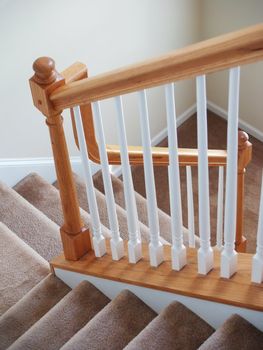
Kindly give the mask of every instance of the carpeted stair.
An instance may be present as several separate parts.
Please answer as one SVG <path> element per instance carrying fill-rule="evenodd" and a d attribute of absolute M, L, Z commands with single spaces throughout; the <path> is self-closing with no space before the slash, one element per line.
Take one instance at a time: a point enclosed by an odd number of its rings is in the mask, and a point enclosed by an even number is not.
<path fill-rule="evenodd" d="M 173 302 L 168 306 L 136 337 L 135 337 L 125 349 L 128 350 L 135 350 L 139 349 L 142 350 L 153 349 L 178 350 L 182 349 L 195 350 L 214 332 L 213 328 L 191 311 L 181 304 L 177 302 Z"/>
<path fill-rule="evenodd" d="M 2 223 L 0 223 L 0 264 L 1 268 L 0 289 L 0 316 L 8 309 L 18 301 L 43 278 L 49 274 L 49 267 L 47 261 L 43 258 Z"/>
<path fill-rule="evenodd" d="M 49 262 L 55 255 L 61 254 L 62 248 L 59 231 L 59 227 L 44 214 L 26 200 L 15 191 L 0 181 L 0 196 L 1 200 L 0 211 L 0 222 L 2 222 L 12 231 L 36 251 L 40 255 Z"/>
<path fill-rule="evenodd" d="M 71 290 L 67 285 L 55 276 L 50 274 L 43 279 L 34 287 L 20 300 L 16 304 L 6 311 L 2 317 L 0 317 L 0 350 L 6 349 L 9 346 L 17 339 L 21 336 L 51 309 Z"/>
<path fill-rule="evenodd" d="M 140 349 L 144 350 L 183 349 L 262 349 L 263 333 L 239 316 L 234 315 L 215 331 L 212 327 L 182 304 L 175 302 L 169 305 L 158 315 L 137 296 L 128 290 L 124 290 L 112 300 L 87 281 L 82 282 L 73 289 L 49 272 L 48 261 L 62 251 L 59 234 L 59 227 L 63 222 L 58 190 L 36 174 L 30 174 L 12 189 L 0 182 L 0 254 L 1 264 L 0 297 L 0 350 L 9 349 L 25 350 L 38 349 L 53 349 L 74 350 L 89 349 L 96 350 Z M 119 179 L 112 177 L 118 216 L 123 237 L 127 238 L 128 234 L 123 185 Z M 101 174 L 97 174 L 94 179 L 103 232 L 106 237 L 110 236 Z M 136 193 L 136 199 L 142 235 L 145 241 L 149 241 L 149 230 L 147 226 L 147 213 L 146 200 Z M 86 200 L 85 187 L 83 182 L 79 177 L 75 176 L 81 210 L 81 215 L 85 225 L 89 226 L 91 221 Z M 170 217 L 159 209 L 160 229 L 164 242 L 170 242 Z M 187 244 L 187 229 L 184 233 Z"/>

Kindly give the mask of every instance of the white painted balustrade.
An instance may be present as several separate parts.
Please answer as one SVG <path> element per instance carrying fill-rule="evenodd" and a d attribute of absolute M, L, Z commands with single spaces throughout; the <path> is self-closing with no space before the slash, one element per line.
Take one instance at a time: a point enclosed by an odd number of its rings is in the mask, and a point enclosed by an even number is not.
<path fill-rule="evenodd" d="M 240 72 L 240 68 L 238 67 L 230 69 L 229 82 L 229 93 L 228 116 L 227 145 L 227 157 L 226 180 L 225 214 L 224 231 L 224 248 L 221 254 L 221 277 L 230 278 L 237 270 L 237 253 L 235 250 L 236 215 L 237 209 L 237 184 L 238 140 L 238 126 L 239 94 Z"/>
<path fill-rule="evenodd" d="M 217 249 L 221 251 L 223 246 L 222 244 L 223 234 L 223 215 L 224 195 L 224 167 L 220 165 L 219 169 L 218 184 L 218 191 L 217 210 L 217 226 L 216 239 L 216 243 Z"/>
<path fill-rule="evenodd" d="M 117 119 L 118 133 L 120 145 L 121 160 L 122 166 L 122 172 L 124 185 L 125 201 L 129 234 L 128 248 L 128 252 L 129 258 L 130 263 L 135 263 L 141 259 L 142 255 L 142 251 L 138 217 L 133 183 L 129 161 L 127 142 L 123 108 L 121 96 L 117 96 L 115 100 L 117 112 Z"/>
<path fill-rule="evenodd" d="M 87 196 L 91 218 L 91 222 L 93 237 L 93 244 L 94 250 L 96 257 L 102 257 L 106 252 L 105 240 L 102 234 L 101 226 L 97 204 L 92 175 L 86 142 L 83 127 L 82 120 L 79 107 L 74 107 L 74 116 L 78 138 L 81 157 L 84 172 L 86 188 Z"/>
<path fill-rule="evenodd" d="M 199 221 L 200 247 L 198 251 L 198 272 L 201 274 L 207 274 L 213 267 L 213 259 L 214 261 L 213 252 L 210 242 L 210 214 L 209 191 L 209 182 L 207 142 L 207 114 L 206 91 L 206 80 L 204 75 L 196 78 L 197 98 L 197 116 L 198 138 L 198 185 Z"/>
<path fill-rule="evenodd" d="M 169 84 L 165 86 L 167 120 L 169 155 L 169 181 L 170 203 L 172 234 L 172 268 L 178 271 L 186 265 L 186 249 L 183 243 L 183 234 L 182 213 L 181 194 L 178 149 L 176 118 L 174 91 L 174 84 Z"/>
<path fill-rule="evenodd" d="M 101 113 L 99 102 L 94 102 L 92 105 L 93 108 L 94 122 L 96 132 L 102 169 L 103 179 L 106 201 L 110 227 L 112 237 L 110 241 L 112 256 L 113 260 L 117 260 L 121 259 L 124 255 L 124 246 L 122 238 L 120 236 L 118 221 L 116 211 L 116 206 L 112 186 L 110 173 L 104 133 L 102 122 L 102 118 Z"/>
<path fill-rule="evenodd" d="M 146 190 L 147 204 L 148 220 L 150 232 L 150 242 L 149 246 L 150 264 L 155 267 L 162 263 L 164 258 L 163 253 L 163 246 L 160 241 L 159 224 L 157 205 L 155 184 L 152 158 L 150 132 L 149 125 L 148 108 L 147 104 L 146 93 L 144 89 L 143 91 L 139 92 L 139 98 L 140 120 L 142 139 L 143 150 L 144 164 L 144 170 Z"/>
<path fill-rule="evenodd" d="M 186 171 L 187 191 L 187 199 L 188 217 L 188 221 L 189 241 L 189 247 L 194 248 L 195 246 L 195 227 L 194 208 L 193 189 L 192 177 L 192 173 L 191 166 L 186 166 Z"/>
<path fill-rule="evenodd" d="M 252 281 L 256 283 L 262 283 L 263 281 L 263 175 L 262 173 L 261 194 L 260 202 L 259 217 L 258 225 L 257 238 L 257 244 L 256 253 L 253 257 L 252 268 Z"/>

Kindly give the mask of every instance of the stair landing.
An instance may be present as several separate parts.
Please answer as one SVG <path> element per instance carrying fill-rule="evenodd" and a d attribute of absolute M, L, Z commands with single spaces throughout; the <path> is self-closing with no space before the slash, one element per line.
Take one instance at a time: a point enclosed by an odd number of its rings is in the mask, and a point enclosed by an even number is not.
<path fill-rule="evenodd" d="M 258 285 L 251 282 L 251 272 L 252 254 L 242 253 L 238 253 L 238 272 L 229 279 L 224 279 L 220 277 L 220 254 L 215 248 L 214 253 L 214 269 L 205 276 L 197 274 L 197 249 L 187 248 L 187 258 L 188 264 L 179 272 L 172 270 L 170 253 L 171 249 L 169 246 L 164 246 L 164 252 L 165 260 L 159 267 L 155 268 L 150 266 L 149 261 L 148 246 L 143 243 L 143 258 L 136 264 L 130 264 L 127 257 L 127 242 L 125 242 L 125 257 L 118 261 L 113 261 L 110 253 L 109 242 L 107 242 L 107 254 L 101 258 L 96 258 L 93 251 L 76 261 L 70 261 L 66 260 L 63 254 L 53 259 L 51 263 L 51 268 L 57 268 L 97 277 L 139 286 L 207 300 L 241 307 L 259 311 L 263 311 L 263 284 Z"/>

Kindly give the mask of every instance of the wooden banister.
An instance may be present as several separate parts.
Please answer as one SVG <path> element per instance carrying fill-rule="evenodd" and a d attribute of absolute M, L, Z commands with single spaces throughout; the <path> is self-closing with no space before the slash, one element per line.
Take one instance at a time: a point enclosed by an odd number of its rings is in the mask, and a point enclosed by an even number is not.
<path fill-rule="evenodd" d="M 252 157 L 252 145 L 249 141 L 249 136 L 243 131 L 239 131 L 238 136 L 238 176 L 237 199 L 237 210 L 236 233 L 236 238 L 235 247 L 238 252 L 246 252 L 246 239 L 243 235 L 244 201 L 244 182 L 245 178 L 246 168 L 250 162 Z"/>
<path fill-rule="evenodd" d="M 35 74 L 30 80 L 30 85 L 34 104 L 46 117 L 46 122 L 49 128 L 50 135 L 56 170 L 59 187 L 64 219 L 64 224 L 60 229 L 65 257 L 70 260 L 77 260 L 91 249 L 90 235 L 88 230 L 84 228 L 82 221 L 80 217 L 80 212 L 70 162 L 63 126 L 63 119 L 61 115 L 62 111 L 54 110 L 50 102 L 49 97 L 50 93 L 57 87 L 65 84 L 65 80 L 62 75 L 58 74 L 55 68 L 55 64 L 53 60 L 44 56 L 35 61 L 33 67 Z M 76 72 L 68 72 L 68 76 L 72 75 Z"/>
<path fill-rule="evenodd" d="M 66 84 L 50 94 L 50 98 L 53 104 L 54 108 L 58 110 L 79 105 L 86 104 L 90 102 L 128 93 L 164 84 L 173 81 L 192 78 L 201 74 L 206 74 L 236 66 L 258 61 L 263 59 L 263 23 L 234 32 L 223 35 L 180 49 L 168 54 L 133 65 L 79 81 Z"/>

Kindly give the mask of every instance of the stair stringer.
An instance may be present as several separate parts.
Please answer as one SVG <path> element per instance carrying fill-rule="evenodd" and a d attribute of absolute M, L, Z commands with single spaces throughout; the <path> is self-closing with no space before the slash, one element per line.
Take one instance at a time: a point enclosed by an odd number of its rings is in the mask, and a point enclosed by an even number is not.
<path fill-rule="evenodd" d="M 240 315 L 260 330 L 263 331 L 263 312 L 231 305 L 211 301 L 168 292 L 115 281 L 80 273 L 70 271 L 54 267 L 54 274 L 70 287 L 73 288 L 78 285 L 81 281 L 86 280 L 91 283 L 102 292 L 111 300 L 117 296 L 122 290 L 127 289 L 131 291 L 155 311 L 159 314 L 162 309 L 169 305 L 172 301 L 177 301 L 183 304 L 216 329 L 220 327 L 231 315 L 236 314 Z"/>

